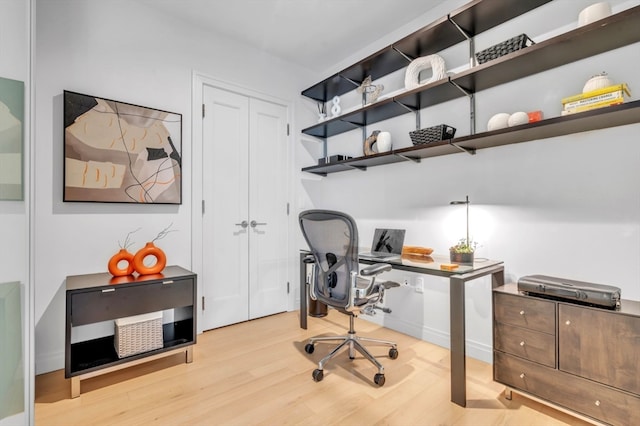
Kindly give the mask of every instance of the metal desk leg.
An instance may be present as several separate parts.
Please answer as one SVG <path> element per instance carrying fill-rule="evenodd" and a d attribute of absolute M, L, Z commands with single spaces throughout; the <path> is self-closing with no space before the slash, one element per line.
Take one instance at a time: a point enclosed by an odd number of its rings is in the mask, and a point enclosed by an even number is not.
<path fill-rule="evenodd" d="M 299 283 L 300 289 L 300 320 L 299 318 L 300 328 L 307 329 L 307 303 L 308 297 L 307 293 L 306 276 L 306 264 L 304 260 L 308 253 L 300 253 L 300 259 L 299 263 L 300 271 Z"/>
<path fill-rule="evenodd" d="M 450 345 L 451 367 L 451 401 L 463 407 L 466 407 L 466 377 L 465 342 L 466 338 L 465 333 L 465 280 L 452 276 L 450 278 Z"/>

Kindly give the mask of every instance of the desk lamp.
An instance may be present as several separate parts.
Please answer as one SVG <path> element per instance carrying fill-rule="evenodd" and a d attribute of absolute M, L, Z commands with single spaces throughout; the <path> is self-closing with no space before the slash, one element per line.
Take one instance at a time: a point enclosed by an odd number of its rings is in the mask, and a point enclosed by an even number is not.
<path fill-rule="evenodd" d="M 453 205 L 466 205 L 466 243 L 469 248 L 470 243 L 469 234 L 469 206 L 470 202 L 467 194 L 465 201 L 451 201 L 450 204 Z"/>

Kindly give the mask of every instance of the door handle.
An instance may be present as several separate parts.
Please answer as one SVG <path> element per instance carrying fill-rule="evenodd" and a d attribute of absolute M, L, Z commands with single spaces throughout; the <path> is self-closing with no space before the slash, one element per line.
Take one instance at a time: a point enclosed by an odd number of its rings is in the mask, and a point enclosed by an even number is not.
<path fill-rule="evenodd" d="M 253 229 L 254 228 L 259 225 L 267 225 L 267 223 L 263 223 L 257 222 L 254 220 L 253 219 L 250 223 L 250 225 Z"/>
<path fill-rule="evenodd" d="M 234 225 L 239 226 L 241 226 L 243 228 L 247 228 L 248 226 L 248 222 L 245 220 L 244 219 L 241 223 L 237 223 Z"/>

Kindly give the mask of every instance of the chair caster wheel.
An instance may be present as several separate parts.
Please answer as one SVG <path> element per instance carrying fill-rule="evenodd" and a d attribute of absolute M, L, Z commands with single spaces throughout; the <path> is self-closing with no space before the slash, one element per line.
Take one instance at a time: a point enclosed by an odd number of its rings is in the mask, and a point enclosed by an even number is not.
<path fill-rule="evenodd" d="M 392 359 L 397 359 L 399 354 L 397 349 L 395 348 L 391 348 L 389 351 L 389 358 Z"/>
<path fill-rule="evenodd" d="M 309 343 L 305 345 L 305 352 L 309 354 L 312 354 L 314 351 L 314 345 L 310 343 Z"/>
<path fill-rule="evenodd" d="M 322 381 L 323 377 L 323 370 L 317 369 L 315 369 L 312 374 L 313 379 L 315 382 L 319 382 Z M 383 376 L 383 380 L 384 382 L 384 378 Z"/>
<path fill-rule="evenodd" d="M 383 386 L 385 382 L 385 378 L 384 374 L 381 374 L 379 373 L 374 376 L 374 383 L 379 386 Z"/>

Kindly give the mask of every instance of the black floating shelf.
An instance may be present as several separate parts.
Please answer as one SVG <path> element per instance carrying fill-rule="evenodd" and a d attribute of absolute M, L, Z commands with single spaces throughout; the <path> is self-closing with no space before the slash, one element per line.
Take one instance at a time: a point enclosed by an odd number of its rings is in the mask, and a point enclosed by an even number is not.
<path fill-rule="evenodd" d="M 391 45 L 384 48 L 351 66 L 302 91 L 302 95 L 321 102 L 326 102 L 335 96 L 339 96 L 354 89 L 354 82 L 359 84 L 369 75 L 375 80 L 400 69 L 408 65 L 409 61 L 404 55 L 413 58 L 424 56 L 438 52 L 466 40 L 465 36 L 456 27 L 453 22 L 461 28 L 471 37 L 505 22 L 551 1 L 545 0 L 512 1 L 505 5 L 505 0 L 475 0 Z"/>
<path fill-rule="evenodd" d="M 462 88 L 469 93 L 477 92 L 608 51 L 640 41 L 640 5 L 606 18 L 573 30 L 459 73 L 448 78 L 403 93 L 304 129 L 302 133 L 322 138 L 326 138 L 407 113 L 411 110 L 417 110 L 464 96 Z"/>
<path fill-rule="evenodd" d="M 435 142 L 428 144 L 409 147 L 364 157 L 359 157 L 327 165 L 305 167 L 301 170 L 323 176 L 328 174 L 347 170 L 360 169 L 364 170 L 368 167 L 407 161 L 411 159 L 416 160 L 438 156 L 459 153 L 465 150 L 474 151 L 481 149 L 542 139 L 589 131 L 614 127 L 640 122 L 640 101 L 634 101 L 623 104 L 597 109 L 575 114 L 551 118 L 528 124 L 456 138 L 450 141 Z"/>

